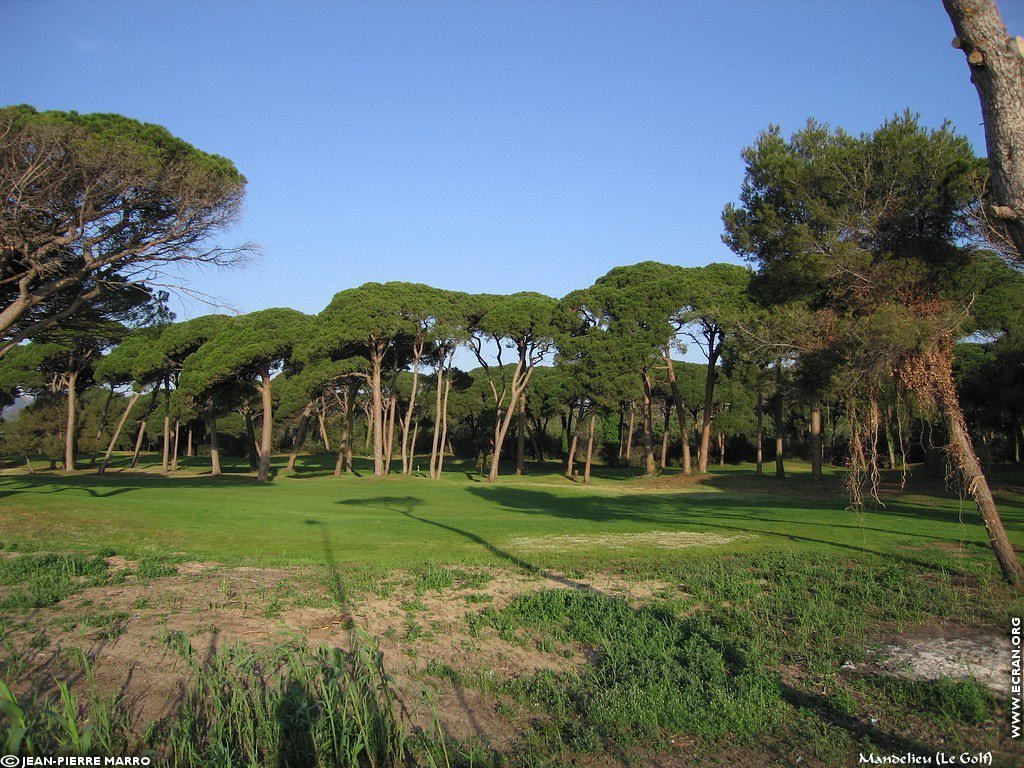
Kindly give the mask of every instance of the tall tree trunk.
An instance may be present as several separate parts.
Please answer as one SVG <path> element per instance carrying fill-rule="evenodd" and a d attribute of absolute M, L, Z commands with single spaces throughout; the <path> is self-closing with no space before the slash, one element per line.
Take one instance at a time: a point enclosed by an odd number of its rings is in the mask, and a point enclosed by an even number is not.
<path fill-rule="evenodd" d="M 405 416 L 402 422 L 401 447 L 402 474 L 411 474 L 412 469 L 411 450 L 408 444 L 410 429 L 417 396 L 420 358 L 422 351 L 422 343 L 418 352 L 414 355 L 412 385 L 410 397 Z"/>
<path fill-rule="evenodd" d="M 188 424 L 186 450 L 186 457 L 190 458 L 194 457 L 194 445 L 193 441 L 194 419 L 191 419 Z"/>
<path fill-rule="evenodd" d="M 667 348 L 664 353 L 667 376 L 671 389 L 673 402 L 676 412 L 680 432 L 681 454 L 681 464 L 684 476 L 692 474 L 691 461 L 691 455 L 689 441 L 689 433 L 686 416 L 685 404 L 680 393 L 673 363 L 669 354 L 669 350 Z"/>
<path fill-rule="evenodd" d="M 438 458 L 443 446 L 441 437 L 442 421 L 442 409 L 444 378 L 444 363 L 440 361 L 437 367 L 435 381 L 435 415 L 429 466 L 429 475 L 431 479 L 438 479 Z"/>
<path fill-rule="evenodd" d="M 259 454 L 256 442 L 254 425 L 251 412 L 246 408 L 244 415 L 245 419 L 247 446 L 247 453 L 250 471 L 257 470 L 259 466 Z"/>
<path fill-rule="evenodd" d="M 97 474 L 103 474 L 106 470 L 117 441 L 131 411 L 141 395 L 137 392 L 133 392 L 117 424 L 106 451 Z"/>
<path fill-rule="evenodd" d="M 620 406 L 618 413 L 618 442 L 617 457 L 620 461 L 624 456 L 625 444 L 625 405 L 623 402 Z"/>
<path fill-rule="evenodd" d="M 715 337 L 710 342 L 710 352 L 707 363 L 704 405 L 702 416 L 701 435 L 698 456 L 698 473 L 703 474 L 707 472 L 709 461 L 711 426 L 713 417 L 714 391 L 718 376 L 716 366 L 719 354 L 720 341 L 716 345 Z"/>
<path fill-rule="evenodd" d="M 776 464 L 776 478 L 785 479 L 785 473 L 783 455 L 783 424 L 784 412 L 783 395 L 780 387 L 775 396 L 774 407 L 775 432 Z"/>
<path fill-rule="evenodd" d="M 75 440 L 77 405 L 77 387 L 78 371 L 73 371 L 68 375 L 67 392 L 67 411 L 64 466 L 66 470 L 75 470 Z"/>
<path fill-rule="evenodd" d="M 384 350 L 383 345 L 377 343 L 374 347 L 372 356 L 371 401 L 374 465 L 374 476 L 385 476 L 384 449 L 384 420 L 382 388 L 382 366 Z"/>
<path fill-rule="evenodd" d="M 140 420 L 137 438 L 135 442 L 131 466 L 132 470 L 136 468 L 138 464 L 142 445 L 146 434 L 146 430 L 148 419 L 155 409 L 160 390 L 158 386 L 152 390 L 152 395 L 147 407 Z"/>
<path fill-rule="evenodd" d="M 532 369 L 521 355 L 512 375 L 510 386 L 509 401 L 504 412 L 497 412 L 494 436 L 494 443 L 487 482 L 496 482 L 499 472 L 500 458 L 503 445 L 512 421 L 516 414 L 520 402 L 520 398 L 525 397 L 525 391 L 532 373 Z"/>
<path fill-rule="evenodd" d="M 257 479 L 260 483 L 268 480 L 269 474 L 272 445 L 273 429 L 271 376 L 269 370 L 264 370 L 261 374 L 260 391 L 261 389 L 262 415 L 263 420 L 259 458 L 259 466 Z"/>
<path fill-rule="evenodd" d="M 578 441 L 578 432 L 574 431 L 571 438 L 566 464 L 566 477 L 569 479 L 575 479 L 575 457 Z"/>
<path fill-rule="evenodd" d="M 592 461 L 595 438 L 596 416 L 596 411 L 592 411 L 589 426 L 588 440 L 583 479 L 584 484 L 590 484 Z"/>
<path fill-rule="evenodd" d="M 171 471 L 174 472 L 178 470 L 180 432 L 180 420 L 175 419 L 173 435 L 173 447 L 171 459 Z"/>
<path fill-rule="evenodd" d="M 995 226 L 997 239 L 1008 237 L 1014 246 L 1018 263 L 1024 263 L 1024 67 L 1022 63 L 1024 52 L 1020 39 L 1010 36 L 993 0 L 942 0 L 956 32 L 955 46 L 963 50 L 968 62 L 972 81 L 978 91 L 984 123 L 994 206 L 987 206 L 987 219 Z"/>
<path fill-rule="evenodd" d="M 322 443 L 323 443 L 325 452 L 327 453 L 331 452 L 330 441 L 326 426 L 325 407 L 317 408 L 317 420 Z"/>
<path fill-rule="evenodd" d="M 392 383 L 392 394 L 388 400 L 387 413 L 386 433 L 384 449 L 385 460 L 384 467 L 384 475 L 389 474 L 392 461 L 396 422 L 396 415 L 398 408 L 397 370 Z"/>
<path fill-rule="evenodd" d="M 169 383 L 165 380 L 164 387 L 163 430 L 161 472 L 166 475 L 169 469 L 170 455 L 170 392 Z"/>
<path fill-rule="evenodd" d="M 287 464 L 287 470 L 292 471 L 294 468 L 298 454 L 305 439 L 309 422 L 312 416 L 314 402 L 310 401 L 305 406 L 299 420 L 294 438 L 292 447 Z"/>
<path fill-rule="evenodd" d="M 811 401 L 810 408 L 810 423 L 809 438 L 811 458 L 811 472 L 813 480 L 821 480 L 823 476 L 822 469 L 822 435 L 821 404 L 819 399 L 816 395 Z"/>
<path fill-rule="evenodd" d="M 719 454 L 719 465 L 720 467 L 725 465 L 726 435 L 723 432 L 719 432 L 717 435 Z"/>
<path fill-rule="evenodd" d="M 210 444 L 211 476 L 220 476 L 221 472 L 220 451 L 216 417 L 211 413 L 206 415 L 206 421 Z"/>
<path fill-rule="evenodd" d="M 664 470 L 667 466 L 667 459 L 671 418 L 671 407 L 666 402 L 663 418 L 663 431 L 661 444 L 660 461 L 660 467 Z"/>
<path fill-rule="evenodd" d="M 97 442 L 101 437 L 106 427 L 110 408 L 114 394 L 114 387 L 112 384 L 107 391 L 98 425 L 96 436 Z M 2 411 L 0 411 L 0 415 L 2 415 Z"/>
<path fill-rule="evenodd" d="M 643 375 L 642 429 L 642 434 L 645 468 L 645 473 L 650 476 L 656 474 L 657 470 L 655 460 L 653 442 L 652 389 L 649 371 L 644 370 Z"/>
<path fill-rule="evenodd" d="M 756 476 L 763 476 L 763 394 L 759 389 L 757 393 L 756 416 Z"/>
<path fill-rule="evenodd" d="M 516 438 L 516 469 L 515 474 L 521 476 L 525 474 L 525 449 L 526 427 L 525 397 L 522 397 L 518 408 L 516 426 L 517 433 Z"/>

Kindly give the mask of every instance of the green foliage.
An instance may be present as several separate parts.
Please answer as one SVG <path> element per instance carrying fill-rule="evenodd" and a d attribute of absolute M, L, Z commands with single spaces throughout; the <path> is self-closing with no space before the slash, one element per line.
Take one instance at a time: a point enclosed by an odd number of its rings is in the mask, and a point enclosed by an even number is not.
<path fill-rule="evenodd" d="M 14 587 L 0 602 L 0 609 L 7 611 L 20 611 L 53 605 L 86 586 L 93 586 L 104 583 L 108 577 L 107 567 L 102 557 L 78 555 L 20 555 L 16 557 L 0 559 L 0 583 Z"/>

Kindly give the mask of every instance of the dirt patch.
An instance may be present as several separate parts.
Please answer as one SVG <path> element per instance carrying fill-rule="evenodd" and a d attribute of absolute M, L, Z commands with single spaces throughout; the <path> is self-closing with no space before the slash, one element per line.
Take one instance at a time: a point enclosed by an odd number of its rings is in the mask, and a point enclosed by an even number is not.
<path fill-rule="evenodd" d="M 103 559 L 109 571 L 114 574 L 123 571 L 129 571 L 134 569 L 138 564 L 134 561 L 129 560 L 121 556 L 115 555 Z"/>
<path fill-rule="evenodd" d="M 725 535 L 710 533 L 652 531 L 640 533 L 617 534 L 573 535 L 534 537 L 520 537 L 509 540 L 506 545 L 517 549 L 530 551 L 547 550 L 571 550 L 597 547 L 620 550 L 642 547 L 649 547 L 674 550 L 710 546 L 723 546 L 739 540 L 756 539 L 756 535 Z"/>
<path fill-rule="evenodd" d="M 903 636 L 868 654 L 872 659 L 867 663 L 877 671 L 908 679 L 937 680 L 948 678 L 965 680 L 972 678 L 992 691 L 1005 696 L 1009 695 L 1010 642 L 1008 637 L 965 633 L 937 637 Z"/>
<path fill-rule="evenodd" d="M 221 563 L 212 562 L 188 562 L 180 564 L 176 567 L 178 575 L 185 576 L 194 575 L 218 567 Z"/>

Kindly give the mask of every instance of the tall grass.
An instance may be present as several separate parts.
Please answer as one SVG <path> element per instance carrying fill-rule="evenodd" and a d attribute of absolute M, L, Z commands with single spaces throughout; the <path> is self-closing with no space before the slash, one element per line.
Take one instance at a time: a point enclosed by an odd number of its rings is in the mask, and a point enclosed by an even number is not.
<path fill-rule="evenodd" d="M 1 738 L 7 754 L 24 755 L 75 754 L 79 755 L 150 754 L 166 765 L 185 768 L 226 768 L 241 766 L 389 768 L 401 766 L 449 766 L 448 746 L 439 727 L 432 736 L 413 730 L 400 715 L 401 710 L 377 647 L 365 637 L 351 654 L 327 647 L 312 648 L 283 646 L 258 651 L 240 644 L 200 660 L 184 637 L 174 634 L 168 644 L 186 659 L 186 689 L 168 716 L 142 730 L 131 728 L 131 714 L 124 699 L 103 697 L 92 687 L 78 698 L 60 681 L 54 696 L 21 704 L 5 684 L 0 683 Z"/>

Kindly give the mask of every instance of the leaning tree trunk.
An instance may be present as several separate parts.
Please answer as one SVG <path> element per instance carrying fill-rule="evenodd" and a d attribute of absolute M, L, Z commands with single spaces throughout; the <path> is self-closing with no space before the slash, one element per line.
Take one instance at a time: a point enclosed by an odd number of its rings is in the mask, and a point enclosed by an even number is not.
<path fill-rule="evenodd" d="M 263 482 L 267 481 L 269 474 L 273 431 L 272 410 L 273 406 L 270 371 L 265 369 L 261 374 L 261 380 L 260 385 L 262 405 L 262 426 L 261 443 L 259 453 L 259 464 L 257 480 Z"/>
<path fill-rule="evenodd" d="M 452 384 L 450 378 L 445 380 L 445 387 L 442 411 L 442 428 L 441 439 L 437 461 L 437 478 L 440 479 L 442 475 L 445 452 L 445 446 L 450 444 L 448 438 L 448 406 L 450 393 Z"/>
<path fill-rule="evenodd" d="M 171 471 L 175 473 L 178 469 L 179 452 L 180 432 L 180 420 L 176 420 L 173 435 L 173 447 L 171 457 Z"/>
<path fill-rule="evenodd" d="M 297 427 L 287 465 L 287 469 L 290 471 L 294 469 L 298 453 L 305 439 L 309 422 L 311 418 L 313 409 L 313 404 L 311 400 L 304 408 Z"/>
<path fill-rule="evenodd" d="M 108 466 L 113 450 L 130 413 L 132 409 L 140 397 L 140 393 L 133 392 L 125 409 L 117 424 L 106 451 L 97 474 L 103 474 Z"/>
<path fill-rule="evenodd" d="M 571 438 L 567 458 L 565 476 L 569 479 L 575 479 L 575 458 L 578 442 L 578 433 L 574 431 Z"/>
<path fill-rule="evenodd" d="M 525 397 L 522 397 L 518 408 L 516 426 L 517 431 L 516 440 L 516 467 L 515 474 L 521 476 L 525 474 L 525 450 L 526 426 Z"/>
<path fill-rule="evenodd" d="M 401 449 L 402 471 L 403 475 L 411 474 L 413 470 L 411 453 L 415 450 L 414 446 L 410 449 L 409 442 L 410 430 L 417 397 L 420 357 L 424 351 L 421 344 L 413 359 L 413 373 L 410 398 L 401 426 Z"/>
<path fill-rule="evenodd" d="M 635 405 L 631 400 L 630 405 L 630 416 L 627 430 L 625 454 L 624 457 L 628 465 L 631 459 L 632 445 L 634 436 L 635 420 Z"/>
<path fill-rule="evenodd" d="M 809 436 L 812 480 L 821 480 L 823 476 L 822 467 L 822 451 L 821 406 L 819 398 L 813 397 L 810 407 L 810 421 Z"/>
<path fill-rule="evenodd" d="M 68 375 L 67 392 L 67 411 L 64 466 L 66 470 L 75 470 L 75 438 L 77 403 L 77 384 L 78 372 L 74 371 Z"/>
<path fill-rule="evenodd" d="M 1024 263 L 1024 60 L 1024 44 L 1019 37 L 1010 37 L 994 0 L 942 0 L 957 35 L 953 42 L 954 46 L 963 50 L 970 68 L 971 80 L 978 91 L 984 123 L 994 205 L 987 207 L 987 218 L 998 230 L 1003 230 L 1015 247 L 1017 259 Z"/>
<path fill-rule="evenodd" d="M 663 429 L 660 454 L 660 465 L 662 469 L 667 468 L 667 461 L 669 438 L 671 418 L 671 407 L 666 402 L 663 420 Z"/>

